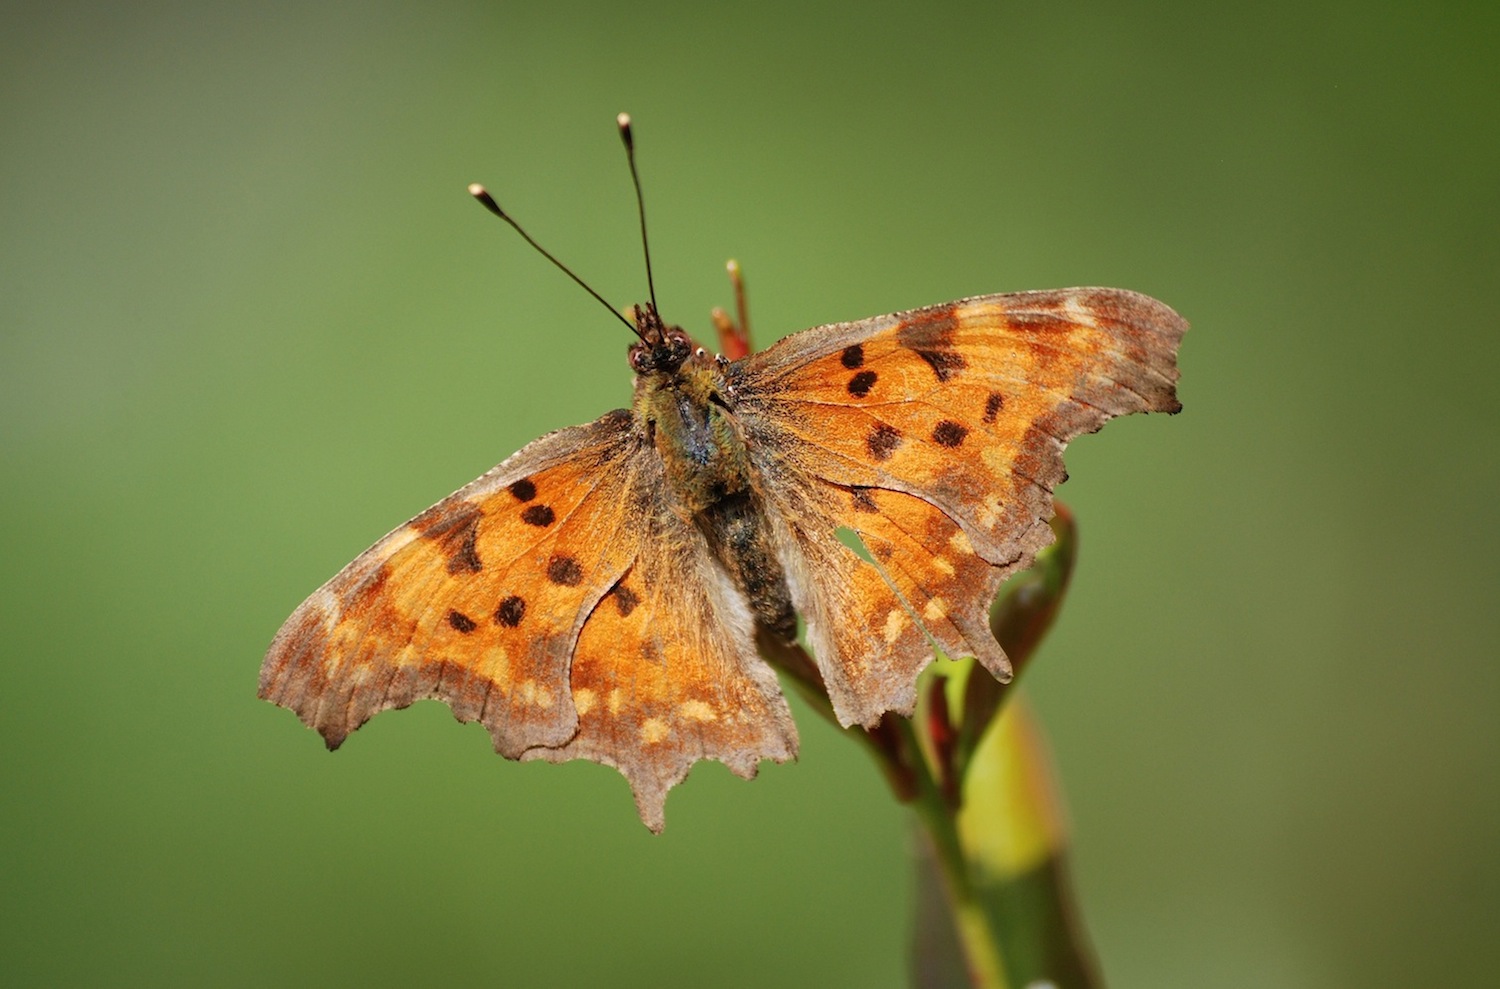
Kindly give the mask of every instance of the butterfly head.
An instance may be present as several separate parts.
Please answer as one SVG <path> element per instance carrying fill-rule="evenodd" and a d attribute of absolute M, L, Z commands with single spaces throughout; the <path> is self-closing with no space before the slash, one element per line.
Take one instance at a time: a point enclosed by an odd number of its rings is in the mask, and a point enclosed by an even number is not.
<path fill-rule="evenodd" d="M 698 350 L 691 339 L 682 328 L 665 324 L 652 303 L 633 306 L 635 328 L 639 341 L 631 346 L 628 355 L 629 364 L 637 374 L 646 375 L 657 372 L 672 375 Z"/>

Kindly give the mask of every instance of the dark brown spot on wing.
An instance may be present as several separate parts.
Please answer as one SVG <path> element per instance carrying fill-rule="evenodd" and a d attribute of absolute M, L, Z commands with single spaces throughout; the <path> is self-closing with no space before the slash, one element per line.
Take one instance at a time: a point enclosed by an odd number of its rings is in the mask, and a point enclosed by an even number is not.
<path fill-rule="evenodd" d="M 482 564 L 476 551 L 477 525 L 480 514 L 476 511 L 468 520 L 464 528 L 453 531 L 448 538 L 457 544 L 448 561 L 447 569 L 450 574 L 456 574 L 464 572 L 476 573 L 482 571 Z"/>
<path fill-rule="evenodd" d="M 627 617 L 633 612 L 640 602 L 638 595 L 629 588 L 623 585 L 616 585 L 612 592 L 612 596 L 619 614 L 622 618 Z"/>
<path fill-rule="evenodd" d="M 465 634 L 473 632 L 477 626 L 473 619 L 462 613 L 456 610 L 451 610 L 448 615 L 448 621 L 451 626 L 458 631 Z"/>
<path fill-rule="evenodd" d="M 947 350 L 916 349 L 915 353 L 930 366 L 939 382 L 945 382 L 963 370 L 967 365 L 962 355 L 956 352 Z"/>
<path fill-rule="evenodd" d="M 864 362 L 864 355 L 862 345 L 858 344 L 854 344 L 844 349 L 841 356 L 841 360 L 844 367 L 851 369 L 856 369 L 862 366 Z"/>
<path fill-rule="evenodd" d="M 998 414 L 1003 407 L 1003 397 L 1000 393 L 992 392 L 987 398 L 983 415 L 983 422 L 987 424 L 991 424 L 995 422 Z"/>
<path fill-rule="evenodd" d="M 867 447 L 872 457 L 879 461 L 887 460 L 901 443 L 902 437 L 899 431 L 887 424 L 881 422 L 872 431 L 867 438 Z"/>
<path fill-rule="evenodd" d="M 854 487 L 850 489 L 852 506 L 855 511 L 867 513 L 877 513 L 879 509 L 870 493 L 870 489 L 866 487 Z"/>
<path fill-rule="evenodd" d="M 512 483 L 508 488 L 514 497 L 523 502 L 532 500 L 536 495 L 536 488 L 534 483 L 529 479 L 522 479 Z"/>
<path fill-rule="evenodd" d="M 459 501 L 455 503 L 441 502 L 428 509 L 411 521 L 410 525 L 428 539 L 440 539 L 466 527 L 471 527 L 482 513 L 476 506 L 465 501 Z"/>
<path fill-rule="evenodd" d="M 897 330 L 896 337 L 898 345 L 911 349 L 945 349 L 951 346 L 957 328 L 956 305 L 948 304 L 914 315 Z"/>
<path fill-rule="evenodd" d="M 527 524 L 539 527 L 548 527 L 555 521 L 555 513 L 550 506 L 542 504 L 528 506 L 521 514 L 522 521 Z"/>
<path fill-rule="evenodd" d="M 517 596 L 509 596 L 500 603 L 495 613 L 495 620 L 501 625 L 513 628 L 519 625 L 524 617 L 526 610 L 525 600 Z"/>
<path fill-rule="evenodd" d="M 577 586 L 583 580 L 583 570 L 579 564 L 574 558 L 564 555 L 554 555 L 547 565 L 547 577 L 552 583 L 564 586 Z"/>
<path fill-rule="evenodd" d="M 861 398 L 867 396 L 878 378 L 877 373 L 867 370 L 859 372 L 852 376 L 847 385 L 848 392 L 853 396 Z"/>
<path fill-rule="evenodd" d="M 969 431 L 965 426 L 951 420 L 942 420 L 934 428 L 932 435 L 933 441 L 942 446 L 952 448 L 957 447 L 962 444 Z"/>

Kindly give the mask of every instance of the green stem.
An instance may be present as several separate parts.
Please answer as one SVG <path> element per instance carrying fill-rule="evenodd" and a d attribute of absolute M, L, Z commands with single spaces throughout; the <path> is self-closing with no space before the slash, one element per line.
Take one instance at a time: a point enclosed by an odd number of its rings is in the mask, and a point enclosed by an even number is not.
<path fill-rule="evenodd" d="M 1001 953 L 999 933 L 992 927 L 992 918 L 978 899 L 957 830 L 956 815 L 946 799 L 924 756 L 912 722 L 904 718 L 894 718 L 911 755 L 917 794 L 912 803 L 936 852 L 936 858 L 942 868 L 955 930 L 964 953 L 971 982 L 975 989 L 1009 989 Z"/>

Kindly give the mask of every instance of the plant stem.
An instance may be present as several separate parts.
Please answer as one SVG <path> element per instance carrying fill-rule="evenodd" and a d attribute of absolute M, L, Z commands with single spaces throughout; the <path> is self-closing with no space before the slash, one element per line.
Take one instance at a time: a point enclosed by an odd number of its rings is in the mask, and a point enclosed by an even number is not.
<path fill-rule="evenodd" d="M 969 867 L 957 831 L 957 818 L 925 759 L 912 722 L 904 718 L 895 718 L 911 756 L 917 794 L 912 802 L 943 871 L 948 904 L 972 984 L 977 989 L 1009 989 L 997 931 L 992 927 L 992 919 L 976 896 Z"/>

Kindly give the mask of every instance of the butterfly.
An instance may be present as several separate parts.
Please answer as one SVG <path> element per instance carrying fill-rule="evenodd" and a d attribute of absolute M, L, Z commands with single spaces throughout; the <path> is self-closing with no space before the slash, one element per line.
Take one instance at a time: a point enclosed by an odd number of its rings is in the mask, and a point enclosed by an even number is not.
<path fill-rule="evenodd" d="M 632 407 L 545 435 L 378 541 L 299 606 L 276 635 L 261 669 L 259 696 L 293 711 L 334 749 L 375 713 L 429 697 L 446 701 L 459 721 L 480 721 L 508 759 L 591 760 L 617 768 L 630 783 L 642 822 L 660 832 L 666 795 L 698 760 L 718 760 L 742 777 L 753 778 L 761 761 L 794 758 L 798 734 L 776 676 L 757 648 L 757 635 L 789 643 L 801 621 L 834 712 L 843 725 L 874 727 L 887 712 L 912 713 L 918 675 L 936 656 L 971 657 L 1004 683 L 1010 664 L 988 629 L 987 610 L 1004 578 L 1026 568 L 1051 538 L 1052 491 L 1064 479 L 1063 446 L 1115 416 L 1143 411 L 1176 412 L 1177 348 L 1188 324 L 1166 305 L 1138 293 L 1106 287 L 989 295 L 803 331 L 736 360 L 710 354 L 648 303 L 634 306 L 628 364 L 635 377 Z M 627 118 L 620 125 L 635 172 Z"/>

